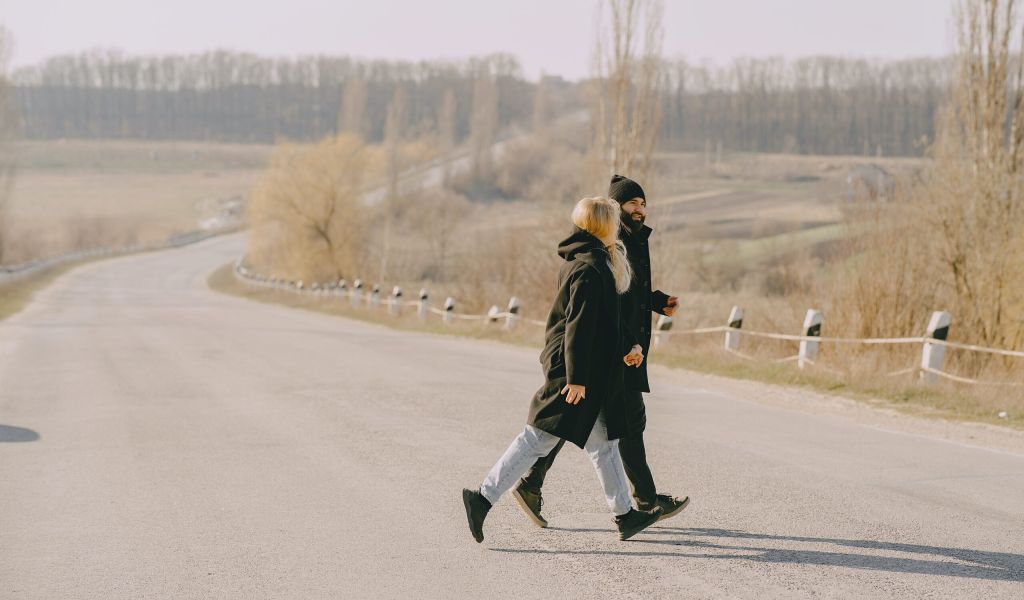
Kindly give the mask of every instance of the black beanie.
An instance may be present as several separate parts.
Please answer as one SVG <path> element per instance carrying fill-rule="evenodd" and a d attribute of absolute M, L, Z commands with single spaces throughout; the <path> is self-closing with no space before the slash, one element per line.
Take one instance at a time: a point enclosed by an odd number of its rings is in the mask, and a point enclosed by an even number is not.
<path fill-rule="evenodd" d="M 612 199 L 622 204 L 638 197 L 646 200 L 644 192 L 640 185 L 631 179 L 615 174 L 611 179 L 608 195 Z"/>

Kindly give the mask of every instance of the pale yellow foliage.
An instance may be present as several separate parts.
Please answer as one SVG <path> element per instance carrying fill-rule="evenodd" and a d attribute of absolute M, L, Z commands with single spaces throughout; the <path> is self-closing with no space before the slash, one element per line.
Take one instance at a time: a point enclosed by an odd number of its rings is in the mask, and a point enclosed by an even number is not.
<path fill-rule="evenodd" d="M 367 208 L 361 206 L 361 196 L 368 183 L 379 180 L 382 174 L 383 159 L 381 150 L 364 145 L 355 135 L 343 135 L 311 145 L 284 144 L 277 150 L 267 171 L 253 192 L 249 205 L 250 238 L 248 260 L 261 271 L 272 276 L 322 282 L 355 276 L 363 266 L 361 260 L 366 230 L 374 225 Z"/>

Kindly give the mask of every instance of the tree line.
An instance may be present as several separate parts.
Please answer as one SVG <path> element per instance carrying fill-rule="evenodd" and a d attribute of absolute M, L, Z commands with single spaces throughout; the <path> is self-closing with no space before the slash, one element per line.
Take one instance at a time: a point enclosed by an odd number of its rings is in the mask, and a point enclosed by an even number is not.
<path fill-rule="evenodd" d="M 858 154 L 919 155 L 934 136 L 935 119 L 951 84 L 952 63 L 947 57 L 894 61 L 864 60 L 829 57 L 815 57 L 789 61 L 775 58 L 738 60 L 723 68 L 696 66 L 680 60 L 663 67 L 661 146 L 673 149 L 704 150 L 708 144 L 745 151 L 815 154 Z"/>
<path fill-rule="evenodd" d="M 470 130 L 474 87 L 478 79 L 489 79 L 498 90 L 498 118 L 502 127 L 532 114 L 533 87 L 523 79 L 518 61 L 507 55 L 493 55 L 456 62 L 427 62 L 361 61 L 345 57 L 270 58 L 224 51 L 185 56 L 127 57 L 115 51 L 96 51 L 52 58 L 39 65 L 18 70 L 13 77 L 23 118 L 23 136 L 36 139 L 81 138 L 191 139 L 270 143 L 277 139 L 312 140 L 353 128 L 369 141 L 378 142 L 386 136 L 387 106 L 401 87 L 407 120 L 413 132 L 437 129 L 446 101 L 454 106 L 453 131 L 460 141 Z"/>
<path fill-rule="evenodd" d="M 408 135 L 446 131 L 456 144 L 469 137 L 474 117 L 473 100 L 485 79 L 497 95 L 497 124 L 501 129 L 515 123 L 529 126 L 539 105 L 546 113 L 544 121 L 587 106 L 587 92 L 598 79 L 570 82 L 551 76 L 539 83 L 526 80 L 516 58 L 502 54 L 457 61 L 404 62 L 315 56 L 285 59 L 222 51 L 196 55 L 133 57 L 112 51 L 95 51 L 55 58 L 14 72 L 15 100 L 22 118 L 21 134 L 28 139 L 87 138 L 188 139 L 271 143 L 275 139 L 313 140 L 341 132 L 357 132 L 370 143 L 387 138 L 388 107 L 400 87 Z M 933 135 L 935 117 L 949 85 L 951 67 L 947 59 L 884 61 L 818 57 L 797 60 L 745 59 L 720 67 L 659 59 L 656 78 L 642 85 L 653 90 L 658 101 L 646 103 L 659 113 L 656 142 L 660 149 L 702 151 L 721 145 L 730 150 L 822 154 L 919 155 Z"/>

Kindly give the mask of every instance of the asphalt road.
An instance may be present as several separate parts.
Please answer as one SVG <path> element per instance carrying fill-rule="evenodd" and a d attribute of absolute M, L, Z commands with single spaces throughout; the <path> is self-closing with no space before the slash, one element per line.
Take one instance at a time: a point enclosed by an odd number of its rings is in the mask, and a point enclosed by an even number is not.
<path fill-rule="evenodd" d="M 541 379 L 536 350 L 482 341 L 413 333 L 220 295 L 205 288 L 207 274 L 240 254 L 244 241 L 236 235 L 188 247 L 90 264 L 64 275 L 18 315 L 0 323 L 0 598 L 880 598 L 1024 598 L 1024 456 L 873 428 L 849 419 L 774 406 L 728 391 L 699 387 L 690 375 L 655 369 L 647 438 L 652 467 L 662 490 L 693 497 L 690 509 L 627 542 L 618 542 L 592 469 L 581 451 L 565 450 L 549 476 L 545 509 L 552 528 L 539 530 L 506 498 L 490 513 L 484 544 L 473 543 L 465 523 L 459 489 L 477 484 L 523 424 L 527 403 Z"/>

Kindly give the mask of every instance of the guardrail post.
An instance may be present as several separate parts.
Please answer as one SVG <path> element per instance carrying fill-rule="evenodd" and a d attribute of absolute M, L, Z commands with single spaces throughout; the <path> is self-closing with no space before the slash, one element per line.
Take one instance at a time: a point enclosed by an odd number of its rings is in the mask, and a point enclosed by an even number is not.
<path fill-rule="evenodd" d="M 486 315 L 486 322 L 491 323 L 496 323 L 498 319 L 498 315 L 500 314 L 500 308 L 496 305 L 492 305 L 488 311 Z"/>
<path fill-rule="evenodd" d="M 799 347 L 798 364 L 799 368 L 804 368 L 806 363 L 814 363 L 817 359 L 820 341 L 801 340 Z M 813 309 L 808 309 L 803 324 L 803 335 L 809 337 L 820 337 L 821 333 L 822 315 L 820 311 Z"/>
<path fill-rule="evenodd" d="M 923 345 L 921 364 L 921 378 L 925 383 L 932 384 L 936 383 L 938 378 L 937 374 L 927 371 L 926 369 L 941 371 L 945 350 L 945 346 L 926 341 Z M 951 321 L 951 314 L 945 311 L 934 311 L 931 316 L 925 336 L 927 338 L 944 341 L 947 339 Z"/>
<path fill-rule="evenodd" d="M 295 287 L 301 293 L 304 289 L 304 284 L 302 280 L 298 280 L 300 281 L 296 282 Z"/>
<path fill-rule="evenodd" d="M 373 308 L 378 308 L 380 301 L 380 283 L 375 283 L 371 291 L 369 304 Z"/>
<path fill-rule="evenodd" d="M 352 306 L 359 306 L 361 302 L 362 298 L 362 292 L 364 285 L 361 279 L 356 279 L 353 283 L 353 289 L 350 298 Z"/>
<path fill-rule="evenodd" d="M 740 334 L 739 330 L 741 329 L 744 315 L 744 310 L 738 306 L 734 306 L 731 311 L 729 316 L 728 327 L 732 330 L 725 332 L 725 349 L 733 351 L 738 351 L 740 340 Z"/>
<path fill-rule="evenodd" d="M 401 304 L 402 292 L 399 286 L 394 286 L 392 293 L 392 302 L 389 308 L 390 314 L 394 316 L 400 316 L 401 312 Z"/>
<path fill-rule="evenodd" d="M 343 296 L 347 294 L 348 282 L 344 279 L 340 279 L 338 283 L 337 289 L 337 293 L 339 296 Z"/>
<path fill-rule="evenodd" d="M 520 307 L 519 299 L 515 296 L 511 296 L 507 309 L 508 316 L 506 317 L 505 330 L 510 331 L 514 329 L 518 320 L 518 314 Z"/>
<path fill-rule="evenodd" d="M 655 328 L 652 343 L 656 348 L 661 342 L 661 336 L 658 332 L 668 331 L 672 328 L 674 321 L 673 317 L 665 315 L 659 315 Z"/>
<path fill-rule="evenodd" d="M 428 292 L 426 288 L 421 288 L 419 295 L 418 315 L 421 319 L 425 319 L 428 315 L 429 310 L 428 303 Z"/>
<path fill-rule="evenodd" d="M 453 317 L 455 302 L 452 297 L 447 297 L 444 306 L 444 310 L 443 321 L 445 324 L 449 324 L 453 321 Z"/>

